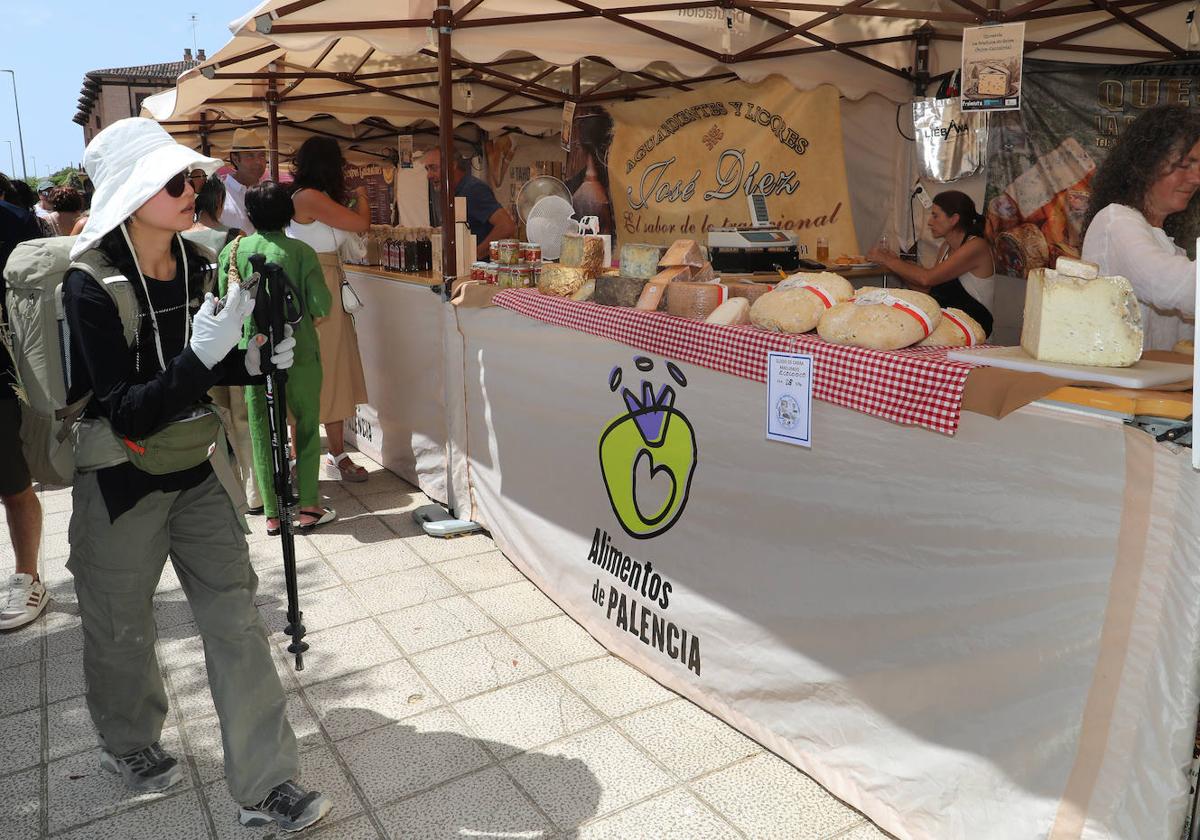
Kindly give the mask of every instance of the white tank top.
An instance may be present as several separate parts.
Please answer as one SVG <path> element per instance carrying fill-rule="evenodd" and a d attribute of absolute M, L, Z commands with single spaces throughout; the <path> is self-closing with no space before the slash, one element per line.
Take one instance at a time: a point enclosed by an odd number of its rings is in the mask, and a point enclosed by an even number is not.
<path fill-rule="evenodd" d="M 986 277 L 980 277 L 970 272 L 965 272 L 958 277 L 962 285 L 967 292 L 990 311 L 993 311 L 994 297 L 994 287 L 995 273 Z M 942 262 L 950 256 L 948 248 L 941 256 L 938 262 Z M 963 240 L 964 242 L 976 237 L 970 236 Z"/>
<path fill-rule="evenodd" d="M 345 231 L 338 229 L 318 220 L 305 224 L 292 221 L 287 227 L 286 234 L 290 237 L 306 243 L 319 253 L 336 253 L 349 234 Z"/>

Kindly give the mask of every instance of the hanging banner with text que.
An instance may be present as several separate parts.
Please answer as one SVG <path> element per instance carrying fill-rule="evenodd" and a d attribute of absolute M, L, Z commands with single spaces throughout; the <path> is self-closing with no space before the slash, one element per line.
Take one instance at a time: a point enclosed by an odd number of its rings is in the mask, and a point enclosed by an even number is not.
<path fill-rule="evenodd" d="M 832 256 L 858 253 L 846 179 L 838 92 L 828 84 L 802 93 L 778 76 L 756 84 L 736 82 L 711 85 L 667 99 L 649 99 L 610 106 L 612 138 L 606 159 L 614 230 L 620 241 L 667 244 L 679 238 L 693 238 L 703 243 L 710 228 L 749 225 L 748 194 L 764 192 L 772 222 L 793 233 L 812 255 L 819 235 L 828 238 Z"/>

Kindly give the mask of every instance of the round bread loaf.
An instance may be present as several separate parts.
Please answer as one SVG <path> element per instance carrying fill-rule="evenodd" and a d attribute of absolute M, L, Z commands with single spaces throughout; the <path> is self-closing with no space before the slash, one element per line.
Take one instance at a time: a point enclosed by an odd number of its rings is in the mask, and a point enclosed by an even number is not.
<path fill-rule="evenodd" d="M 829 307 L 850 299 L 854 293 L 853 287 L 844 277 L 828 272 L 813 274 L 801 274 L 793 275 L 780 283 L 775 290 L 763 295 L 753 302 L 750 311 L 750 322 L 756 326 L 773 331 L 794 334 L 808 332 L 815 328 Z"/>
<path fill-rule="evenodd" d="M 941 321 L 929 336 L 920 342 L 918 346 L 936 346 L 953 347 L 974 346 L 983 342 L 986 338 L 986 334 L 982 326 L 964 311 L 956 308 L 944 308 L 942 312 L 943 317 Z"/>
<path fill-rule="evenodd" d="M 916 344 L 932 334 L 942 319 L 941 310 L 936 301 L 926 294 L 905 289 L 864 288 L 859 290 L 852 300 L 837 304 L 823 315 L 818 326 L 818 334 L 825 340 L 835 344 L 856 346 L 881 350 L 896 350 Z"/>

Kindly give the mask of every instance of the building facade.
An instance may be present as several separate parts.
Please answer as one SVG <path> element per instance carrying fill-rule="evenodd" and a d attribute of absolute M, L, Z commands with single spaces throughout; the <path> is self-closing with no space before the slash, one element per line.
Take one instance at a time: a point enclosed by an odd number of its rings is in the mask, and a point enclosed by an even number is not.
<path fill-rule="evenodd" d="M 78 103 L 78 111 L 72 120 L 83 128 L 85 146 L 103 128 L 120 119 L 139 115 L 143 100 L 148 96 L 173 88 L 180 74 L 196 66 L 205 60 L 205 51 L 201 48 L 193 58 L 192 49 L 185 49 L 182 61 L 131 67 L 94 70 L 86 73 Z"/>

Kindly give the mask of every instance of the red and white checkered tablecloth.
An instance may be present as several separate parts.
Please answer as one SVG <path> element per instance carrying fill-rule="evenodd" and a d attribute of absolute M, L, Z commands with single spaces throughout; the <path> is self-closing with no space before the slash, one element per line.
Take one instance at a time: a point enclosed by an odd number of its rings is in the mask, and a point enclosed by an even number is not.
<path fill-rule="evenodd" d="M 648 352 L 758 381 L 766 381 L 768 352 L 803 353 L 814 356 L 814 398 L 907 425 L 915 425 L 953 436 L 958 427 L 964 385 L 973 365 L 949 360 L 946 348 L 911 348 L 892 352 L 829 344 L 814 334 L 793 335 L 771 332 L 751 327 L 724 327 L 656 312 L 600 305 L 544 295 L 530 289 L 506 289 L 495 295 L 494 304 L 535 319 L 617 341 Z"/>

